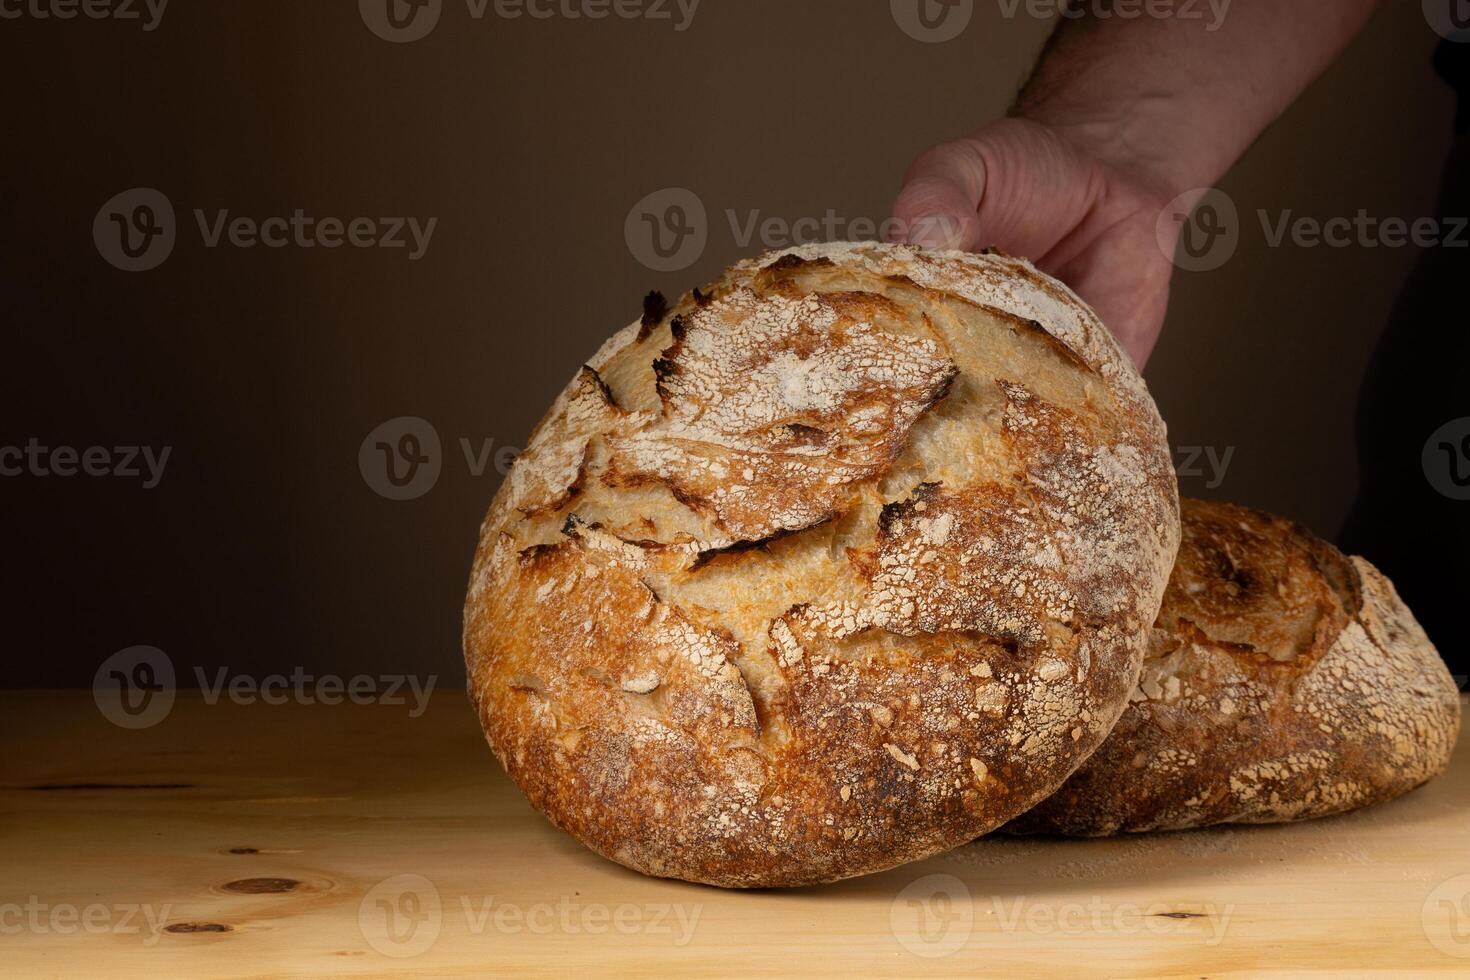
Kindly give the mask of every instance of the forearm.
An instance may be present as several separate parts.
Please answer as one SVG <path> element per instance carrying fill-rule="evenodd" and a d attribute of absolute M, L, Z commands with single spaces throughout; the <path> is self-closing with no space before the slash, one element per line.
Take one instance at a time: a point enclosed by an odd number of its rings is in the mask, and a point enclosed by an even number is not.
<path fill-rule="evenodd" d="M 1172 193 L 1214 184 L 1262 132 L 1335 59 L 1368 20 L 1378 0 L 1236 0 L 1199 18 L 1148 16 L 1148 3 L 1088 1 L 1085 14 L 1062 21 L 1012 114 L 1050 125 L 1077 138 L 1104 161 L 1130 168 Z"/>

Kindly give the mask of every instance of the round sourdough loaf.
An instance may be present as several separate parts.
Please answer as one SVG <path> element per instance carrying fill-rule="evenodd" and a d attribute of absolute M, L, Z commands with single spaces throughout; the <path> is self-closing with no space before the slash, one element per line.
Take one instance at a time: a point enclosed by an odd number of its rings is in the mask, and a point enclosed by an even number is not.
<path fill-rule="evenodd" d="M 535 431 L 484 519 L 464 613 L 469 689 L 491 747 L 533 804 L 594 851 L 639 871 L 726 886 L 790 886 L 841 879 L 932 855 L 1000 825 L 1055 789 L 1102 741 L 1127 702 L 1178 544 L 1177 491 L 1161 421 L 1141 380 L 1095 315 L 1064 287 L 1016 259 L 871 244 L 804 246 L 743 263 L 671 306 L 650 294 L 641 320 L 614 336 L 574 378 Z"/>
<path fill-rule="evenodd" d="M 1457 689 L 1435 649 L 1387 579 L 1363 558 L 1350 558 L 1288 521 L 1233 505 L 1185 500 L 1183 504 L 1183 541 L 1138 687 L 1129 707 L 1104 745 L 1060 791 L 1011 825 L 1008 830 L 1089 836 L 1138 831 L 1184 829 L 1220 823 L 1271 823 L 1319 817 L 1394 798 L 1444 770 L 1458 733 L 1460 712 Z"/>

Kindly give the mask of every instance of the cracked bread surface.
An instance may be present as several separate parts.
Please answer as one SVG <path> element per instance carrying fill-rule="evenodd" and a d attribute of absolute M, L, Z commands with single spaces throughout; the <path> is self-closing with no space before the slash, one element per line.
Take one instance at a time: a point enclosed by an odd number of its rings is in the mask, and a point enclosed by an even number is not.
<path fill-rule="evenodd" d="M 596 852 L 642 872 L 732 887 L 791 886 L 836 880 L 927 857 L 1001 825 L 1055 789 L 1103 741 L 1133 688 L 1178 542 L 1177 490 L 1162 423 L 1141 379 L 1094 314 L 1069 291 L 1018 259 L 866 243 L 804 246 L 745 261 L 671 305 L 651 294 L 642 318 L 611 338 L 561 393 L 503 483 L 482 526 L 465 607 L 464 642 L 470 693 L 491 748 L 536 808 Z"/>
<path fill-rule="evenodd" d="M 1007 827 L 1011 832 L 1098 836 L 1122 832 L 1187 829 L 1222 823 L 1276 823 L 1325 816 L 1394 798 L 1424 783 L 1445 769 L 1460 726 L 1459 693 L 1439 655 L 1387 578 L 1361 557 L 1348 557 L 1289 521 L 1235 505 L 1184 500 L 1182 544 L 1137 689 L 1113 733 L 1093 757 L 1054 795 Z"/>

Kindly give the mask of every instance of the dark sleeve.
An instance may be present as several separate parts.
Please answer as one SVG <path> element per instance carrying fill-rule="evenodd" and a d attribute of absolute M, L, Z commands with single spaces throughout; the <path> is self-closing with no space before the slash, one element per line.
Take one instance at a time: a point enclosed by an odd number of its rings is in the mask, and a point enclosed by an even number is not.
<path fill-rule="evenodd" d="M 1455 89 L 1459 97 L 1455 124 L 1457 134 L 1464 135 L 1470 128 L 1470 81 L 1470 43 L 1461 43 L 1445 39 L 1439 46 L 1434 57 L 1434 66 L 1439 75 Z"/>

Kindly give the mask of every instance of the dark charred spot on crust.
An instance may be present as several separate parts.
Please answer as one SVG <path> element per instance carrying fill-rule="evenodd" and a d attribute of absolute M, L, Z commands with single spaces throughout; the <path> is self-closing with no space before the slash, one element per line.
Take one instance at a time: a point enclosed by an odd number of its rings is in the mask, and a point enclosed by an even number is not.
<path fill-rule="evenodd" d="M 677 374 L 677 365 L 669 358 L 659 357 L 652 362 L 652 367 L 655 377 L 655 389 L 661 400 L 666 403 L 669 397 L 666 385 Z"/>
<path fill-rule="evenodd" d="M 941 483 L 936 482 L 920 483 L 906 500 L 890 502 L 882 508 L 879 518 L 879 528 L 881 533 L 890 533 L 893 524 L 916 513 L 918 504 L 927 502 L 932 499 L 940 492 Z"/>
<path fill-rule="evenodd" d="M 691 292 L 692 298 L 697 306 L 702 307 L 706 306 L 713 300 L 713 293 L 706 293 L 702 291 L 697 287 L 694 287 Z"/>
<path fill-rule="evenodd" d="M 569 514 L 559 532 L 569 538 L 579 538 L 581 529 L 596 530 L 601 526 L 596 523 L 589 524 L 578 515 L 574 513 Z"/>
<path fill-rule="evenodd" d="M 811 605 L 810 601 L 791 605 L 779 618 L 786 621 L 790 625 L 793 620 L 798 620 L 807 613 Z"/>
<path fill-rule="evenodd" d="M 959 367 L 952 362 L 943 381 L 935 390 L 933 396 L 924 407 L 925 412 L 931 409 L 948 396 L 959 373 Z"/>
<path fill-rule="evenodd" d="M 893 523 L 901 519 L 912 510 L 912 504 L 906 501 L 894 501 L 884 505 L 880 512 L 879 527 L 882 532 L 889 532 Z"/>
<path fill-rule="evenodd" d="M 642 316 L 640 322 L 640 327 L 637 337 L 637 342 L 641 342 L 647 338 L 651 332 L 663 319 L 667 315 L 668 309 L 667 301 L 661 292 L 652 289 L 644 298 Z"/>
<path fill-rule="evenodd" d="M 788 438 L 780 440 L 782 446 L 818 446 L 825 445 L 829 440 L 828 433 L 819 428 L 801 423 L 792 422 L 778 427 L 777 432 L 785 434 Z"/>
<path fill-rule="evenodd" d="M 1214 575 L 1226 584 L 1232 598 L 1244 602 L 1250 601 L 1257 586 L 1256 580 L 1249 570 L 1236 561 L 1227 551 L 1220 550 L 1211 555 Z"/>
<path fill-rule="evenodd" d="M 676 376 L 680 369 L 675 359 L 688 331 L 688 325 L 683 317 L 676 314 L 669 323 L 674 343 L 653 360 L 652 367 L 655 377 L 655 389 L 666 410 L 669 397 L 666 384 Z"/>
<path fill-rule="evenodd" d="M 794 253 L 787 253 L 765 266 L 761 271 L 771 273 L 778 273 L 796 269 L 808 265 L 832 265 L 831 260 L 824 258 L 816 260 L 807 260 Z"/>
<path fill-rule="evenodd" d="M 523 566 L 533 564 L 562 546 L 559 544 L 535 544 L 518 552 L 518 559 Z"/>
<path fill-rule="evenodd" d="M 599 522 L 588 522 L 575 513 L 569 513 L 560 530 L 561 534 L 574 541 L 581 541 L 583 531 L 602 531 L 605 527 Z M 624 543 L 648 550 L 659 550 L 665 547 L 663 543 L 651 540 L 627 538 L 609 531 L 608 535 Z M 545 551 L 558 549 L 565 546 L 564 542 L 552 545 L 537 545 L 525 550 L 528 552 L 539 549 L 537 557 Z"/>

